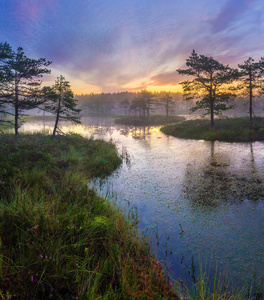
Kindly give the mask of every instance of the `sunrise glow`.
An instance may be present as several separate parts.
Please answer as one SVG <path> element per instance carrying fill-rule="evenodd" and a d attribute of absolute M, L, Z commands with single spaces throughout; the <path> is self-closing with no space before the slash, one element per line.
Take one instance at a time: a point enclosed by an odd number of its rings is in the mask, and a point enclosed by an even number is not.
<path fill-rule="evenodd" d="M 263 34 L 263 26 L 260 15 L 263 10 L 263 2 L 258 0 L 246 1 L 241 0 L 217 1 L 181 1 L 168 1 L 164 2 L 156 1 L 125 1 L 115 0 L 110 2 L 102 0 L 92 2 L 67 0 L 63 2 L 56 0 L 47 0 L 40 2 L 29 0 L 1 1 L 0 6 L 1 15 L 0 24 L 0 30 L 2 42 L 7 42 L 14 48 L 21 46 L 29 57 L 38 58 L 43 57 L 52 62 L 50 79 L 44 81 L 52 84 L 57 76 L 63 75 L 71 84 L 73 91 L 78 94 L 126 91 L 138 91 L 145 89 L 152 91 L 164 91 L 181 92 L 181 88 L 178 84 L 183 79 L 177 74 L 176 69 L 185 67 L 185 62 L 193 49 L 198 53 L 214 57 L 221 62 L 235 66 L 251 56 L 257 59 L 263 56 L 264 40 L 260 38 Z"/>

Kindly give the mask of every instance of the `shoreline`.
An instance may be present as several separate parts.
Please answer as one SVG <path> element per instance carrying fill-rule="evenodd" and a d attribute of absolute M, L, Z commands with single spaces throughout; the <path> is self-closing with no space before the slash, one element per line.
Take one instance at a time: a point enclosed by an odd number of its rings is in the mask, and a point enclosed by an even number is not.
<path fill-rule="evenodd" d="M 138 220 L 132 217 L 128 218 L 108 200 L 97 195 L 95 191 L 89 189 L 87 182 L 89 178 L 104 177 L 112 173 L 122 162 L 113 143 L 100 140 L 86 139 L 78 135 L 56 136 L 53 140 L 48 136 L 37 134 L 19 135 L 15 141 L 14 135 L 4 134 L 0 136 L 1 145 L 0 154 L 2 171 L 0 175 L 0 188 L 2 203 L 0 210 L 0 235 L 2 246 L 1 274 L 0 278 L 1 294 L 6 300 L 11 294 L 24 299 L 58 297 L 80 298 L 78 299 L 101 297 L 131 299 L 163 297 L 163 299 L 179 299 L 165 275 L 161 266 L 150 253 L 150 246 L 147 240 L 139 237 L 137 229 Z M 7 165 L 12 166 L 8 172 Z"/>
<path fill-rule="evenodd" d="M 210 125 L 210 120 L 206 119 L 198 119 L 186 121 L 176 124 L 163 126 L 160 130 L 166 135 L 180 138 L 213 141 L 236 142 L 245 142 L 264 141 L 264 118 L 260 117 L 255 117 L 250 125 L 249 118 L 239 117 L 237 118 L 229 118 L 215 119 L 215 126 L 213 129 Z"/>

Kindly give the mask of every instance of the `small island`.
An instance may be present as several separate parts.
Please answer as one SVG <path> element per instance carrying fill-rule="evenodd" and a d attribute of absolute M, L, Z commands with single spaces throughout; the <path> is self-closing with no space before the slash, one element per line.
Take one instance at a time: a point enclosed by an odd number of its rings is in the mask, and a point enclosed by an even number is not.
<path fill-rule="evenodd" d="M 197 54 L 194 49 L 190 56 L 186 61 L 187 68 L 177 70 L 180 75 L 191 76 L 191 80 L 186 80 L 181 82 L 183 90 L 183 97 L 186 102 L 192 100 L 196 103 L 190 108 L 190 112 L 200 111 L 203 116 L 209 115 L 210 119 L 205 119 L 191 120 L 175 125 L 169 125 L 160 129 L 164 134 L 182 138 L 210 140 L 210 141 L 245 142 L 259 141 L 264 140 L 264 132 L 263 117 L 254 117 L 253 110 L 253 94 L 261 91 L 260 88 L 256 83 L 258 78 L 262 76 L 264 68 L 264 60 L 262 59 L 257 63 L 251 58 L 244 62 L 244 65 L 238 65 L 239 70 L 230 68 L 229 65 L 224 65 L 213 58 Z M 219 118 L 219 116 L 223 116 L 223 112 L 235 108 L 233 101 L 242 89 L 249 97 L 248 107 L 249 109 L 249 117 L 245 118 Z M 242 84 L 239 89 L 234 82 L 238 81 Z M 251 72 L 254 68 L 254 74 Z"/>
<path fill-rule="evenodd" d="M 211 126 L 209 119 L 203 119 L 189 120 L 178 124 L 168 125 L 165 126 L 160 129 L 164 134 L 169 135 L 176 137 L 190 139 L 207 140 L 212 141 L 219 140 L 217 141 L 238 142 L 264 141 L 264 118 L 260 117 L 254 117 L 251 124 L 250 118 L 242 117 L 239 118 L 223 118 L 215 119 L 214 127 Z"/>

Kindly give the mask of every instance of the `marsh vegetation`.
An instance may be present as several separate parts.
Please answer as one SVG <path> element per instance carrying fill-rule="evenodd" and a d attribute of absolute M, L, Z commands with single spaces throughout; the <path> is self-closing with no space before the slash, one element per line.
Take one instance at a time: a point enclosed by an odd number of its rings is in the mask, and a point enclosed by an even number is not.
<path fill-rule="evenodd" d="M 263 210 L 264 180 L 262 172 L 264 159 L 263 142 L 247 143 L 232 143 L 185 139 L 180 139 L 162 134 L 157 127 L 139 127 L 115 125 L 112 119 L 85 118 L 82 125 L 73 126 L 62 124 L 63 131 L 76 131 L 88 138 L 92 136 L 109 141 L 114 140 L 120 154 L 127 152 L 129 156 L 129 164 L 124 163 L 109 177 L 95 185 L 102 196 L 107 196 L 119 207 L 127 211 L 127 204 L 137 209 L 140 232 L 148 232 L 152 252 L 170 277 L 181 295 L 188 293 L 194 300 L 200 292 L 206 299 L 212 299 L 214 292 L 214 278 L 216 278 L 215 299 L 221 299 L 226 292 L 226 299 L 249 299 L 263 292 L 262 269 L 263 239 L 264 235 L 262 223 Z M 25 128 L 30 131 L 43 128 L 37 122 L 25 124 Z M 53 122 L 45 122 L 46 129 L 52 131 Z M 202 264 L 202 277 L 200 270 Z"/>
<path fill-rule="evenodd" d="M 2 299 L 46 299 L 50 298 L 63 299 L 67 298 L 74 299 L 136 299 L 144 297 L 152 298 L 160 294 L 166 299 L 177 299 L 164 275 L 161 267 L 150 255 L 148 243 L 137 234 L 137 218 L 132 208 L 129 216 L 125 218 L 123 213 L 107 200 L 101 197 L 87 185 L 88 180 L 97 177 L 105 177 L 120 166 L 121 160 L 113 143 L 101 140 L 87 139 L 77 135 L 58 136 L 52 139 L 48 136 L 38 134 L 30 135 L 22 135 L 16 140 L 13 135 L 0 135 L 0 164 L 1 168 L 0 181 L 0 220 L 1 255 L 0 266 L 0 294 Z"/>
<path fill-rule="evenodd" d="M 239 118 L 223 118 L 215 119 L 215 124 L 212 129 L 209 119 L 203 119 L 191 120 L 172 125 L 168 125 L 161 128 L 162 132 L 168 135 L 173 135 L 171 136 L 182 138 L 214 141 L 241 142 L 264 141 L 264 118 L 260 117 L 256 117 L 251 119 L 244 117 Z"/>

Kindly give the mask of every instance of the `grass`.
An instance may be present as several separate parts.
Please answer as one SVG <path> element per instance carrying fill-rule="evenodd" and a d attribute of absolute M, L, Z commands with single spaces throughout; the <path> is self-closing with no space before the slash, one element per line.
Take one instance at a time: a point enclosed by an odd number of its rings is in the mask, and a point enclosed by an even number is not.
<path fill-rule="evenodd" d="M 246 282 L 243 287 L 239 288 L 231 288 L 229 285 L 229 278 L 227 274 L 219 276 L 219 275 L 216 269 L 213 279 L 209 277 L 206 269 L 205 269 L 201 263 L 199 266 L 199 274 L 195 278 L 195 282 L 191 282 L 191 287 L 186 287 L 183 283 L 178 283 L 179 290 L 181 290 L 181 293 L 185 295 L 183 299 L 194 300 L 240 300 L 251 299 L 258 300 L 263 299 L 262 292 L 258 291 L 258 287 L 254 286 L 251 282 Z"/>
<path fill-rule="evenodd" d="M 155 116 L 151 116 L 148 118 L 139 117 L 129 116 L 122 117 L 114 120 L 116 124 L 130 125 L 135 126 L 157 126 L 172 123 L 177 123 L 185 120 L 185 118 L 180 116 L 175 116 L 165 117 L 167 116 L 153 115 Z"/>
<path fill-rule="evenodd" d="M 264 118 L 258 117 L 253 118 L 253 122 L 252 126 L 250 125 L 249 118 L 231 118 L 215 119 L 215 127 L 211 128 L 210 124 L 210 120 L 205 119 L 193 120 L 186 121 L 175 125 L 168 125 L 161 128 L 161 131 L 166 134 L 181 138 L 194 139 L 201 139 L 213 141 L 216 140 L 220 141 L 237 142 L 241 142 L 260 141 L 264 140 Z"/>
<path fill-rule="evenodd" d="M 107 200 L 100 197 L 88 187 L 87 182 L 90 178 L 107 176 L 120 165 L 121 160 L 116 151 L 115 145 L 101 140 L 85 139 L 78 135 L 57 136 L 53 139 L 42 134 L 20 135 L 16 140 L 13 135 L 1 134 L 0 140 L 0 299 L 166 299 L 179 299 L 164 274 L 161 265 L 151 255 L 148 241 L 139 236 L 137 230 L 138 221 L 132 209 L 127 217 Z M 184 289 L 184 299 L 252 299 L 250 289 L 227 292 L 226 279 L 214 280 L 213 288 L 209 286 L 205 270 L 201 269 L 196 282 L 188 289 Z"/>
<path fill-rule="evenodd" d="M 58 136 L 52 139 L 41 134 L 20 135 L 16 140 L 13 135 L 1 134 L 0 139 L 0 261 L 0 299 L 174 299 L 178 299 L 165 277 L 160 264 L 156 262 L 150 254 L 148 242 L 137 235 L 137 221 L 134 217 L 125 218 L 120 210 L 88 188 L 87 182 L 89 178 L 107 176 L 122 163 L 114 145 L 101 140 L 85 139 L 78 135 Z"/>

